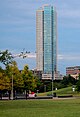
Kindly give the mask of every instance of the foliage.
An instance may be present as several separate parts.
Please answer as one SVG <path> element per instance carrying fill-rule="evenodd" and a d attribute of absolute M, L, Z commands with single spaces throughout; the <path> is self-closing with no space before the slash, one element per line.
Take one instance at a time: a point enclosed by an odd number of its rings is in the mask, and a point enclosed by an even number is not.
<path fill-rule="evenodd" d="M 12 77 L 13 79 L 13 86 L 15 90 L 19 90 L 17 89 L 22 88 L 24 84 L 23 79 L 21 76 L 21 74 L 17 66 L 17 64 L 14 60 L 11 65 L 10 63 L 7 69 L 6 69 L 8 77 L 9 76 L 11 84 L 12 84 Z"/>
<path fill-rule="evenodd" d="M 44 90 L 47 91 L 51 91 L 52 89 L 52 84 L 51 80 L 50 82 L 41 81 L 38 77 L 37 79 L 37 76 L 34 76 L 32 72 L 29 69 L 28 65 L 25 65 L 24 69 L 21 71 L 19 70 L 16 62 L 14 61 L 13 60 L 12 54 L 9 52 L 7 51 L 9 50 L 4 50 L 6 51 L 0 51 L 0 62 L 4 64 L 5 66 L 5 70 L 3 70 L 0 66 L 0 90 L 11 90 L 12 88 L 12 78 L 13 80 L 13 86 L 14 90 L 18 90 L 23 89 L 27 91 L 32 90 L 30 91 L 35 91 L 39 90 L 39 92 L 44 92 Z M 57 88 L 59 89 L 65 87 L 71 86 L 76 84 L 76 80 L 72 77 L 70 75 L 68 76 L 64 76 L 63 80 L 59 82 L 55 81 L 53 83 L 53 89 Z M 79 82 L 77 84 L 77 90 L 80 91 L 80 79 Z"/>
<path fill-rule="evenodd" d="M 64 76 L 63 80 L 61 82 L 63 88 L 69 86 L 71 86 L 76 84 L 76 82 L 75 78 L 71 77 L 73 76 L 67 75 L 69 76 Z"/>
<path fill-rule="evenodd" d="M 44 84 L 37 76 L 36 78 L 36 82 L 37 86 L 35 90 L 39 92 L 43 92 L 44 90 Z"/>
<path fill-rule="evenodd" d="M 13 60 L 12 54 L 9 52 L 7 51 L 9 50 L 4 50 L 6 51 L 0 51 L 0 62 L 4 64 L 5 66 L 5 70 L 3 70 L 0 66 L 0 90 L 2 90 L 2 91 L 6 89 L 9 90 L 11 90 L 12 88 L 12 78 L 13 80 L 13 89 L 15 90 L 23 89 L 23 88 L 29 91 L 29 90 L 33 91 L 37 86 L 38 85 L 37 82 L 38 84 L 37 80 L 38 81 L 36 77 L 37 76 L 34 76 L 32 72 L 29 70 L 28 65 L 27 65 L 23 68 L 25 69 L 20 72 L 17 66 L 17 63 L 14 61 Z"/>
<path fill-rule="evenodd" d="M 6 66 L 8 66 L 8 64 L 12 63 L 12 59 L 13 59 L 12 55 L 9 51 L 8 53 L 8 50 L 4 50 L 6 51 L 0 51 L 0 62 L 4 64 Z"/>
<path fill-rule="evenodd" d="M 22 70 L 22 75 L 24 82 L 24 89 L 28 91 L 30 90 L 33 91 L 36 86 L 36 80 L 34 76 L 30 70 L 29 71 L 28 65 L 25 65 L 24 70 Z"/>
<path fill-rule="evenodd" d="M 5 70 L 4 71 L 1 67 L 0 65 L 0 90 L 6 90 L 4 89 L 9 90 L 11 89 L 10 81 L 10 78 L 9 77 L 6 73 L 7 70 Z M 7 69 L 9 64 L 13 63 L 12 62 L 13 57 L 12 56 L 10 52 L 7 51 L 9 50 L 4 50 L 6 51 L 0 51 L 0 62 L 4 64 L 6 68 Z"/>
<path fill-rule="evenodd" d="M 2 70 L 1 68 L 0 73 L 0 90 L 3 90 L 1 91 L 6 90 L 8 91 L 12 89 L 12 78 L 13 80 L 13 89 L 16 90 L 20 89 L 19 90 L 22 88 L 23 88 L 24 84 L 23 79 L 21 76 L 21 74 L 17 66 L 17 64 L 14 60 L 12 63 L 13 64 L 8 64 L 8 68 L 7 66 L 5 70 Z"/>
<path fill-rule="evenodd" d="M 80 73 L 79 75 L 79 79 L 76 86 L 76 89 L 79 93 L 80 91 Z"/>
<path fill-rule="evenodd" d="M 6 90 L 4 89 L 9 90 L 10 88 L 10 81 L 8 76 L 6 76 L 5 72 L 0 72 L 0 90 Z"/>

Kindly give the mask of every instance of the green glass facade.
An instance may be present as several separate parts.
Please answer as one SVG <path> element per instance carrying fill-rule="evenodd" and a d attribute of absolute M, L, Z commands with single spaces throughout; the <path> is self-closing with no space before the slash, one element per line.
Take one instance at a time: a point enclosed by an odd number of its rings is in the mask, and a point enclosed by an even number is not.
<path fill-rule="evenodd" d="M 46 73 L 52 73 L 52 69 L 53 71 L 56 70 L 56 54 L 57 56 L 56 50 L 57 52 L 56 47 L 56 39 L 57 41 L 56 37 L 57 39 L 56 32 L 56 12 L 54 8 L 55 7 L 49 6 L 44 6 L 44 42 L 43 46 L 44 50 L 43 48 L 44 52 L 43 56 L 44 55 L 43 57 L 44 65 L 43 64 L 44 68 L 43 70 L 45 74 Z"/>
<path fill-rule="evenodd" d="M 44 5 L 44 6 L 39 9 L 38 8 L 37 15 L 37 39 L 36 37 L 37 43 L 36 43 L 37 47 L 37 58 L 36 61 L 37 59 L 38 70 L 39 68 L 40 65 L 40 70 L 42 69 L 43 73 L 46 74 L 52 74 L 52 70 L 53 72 L 57 70 L 57 25 L 56 21 L 57 23 L 56 11 L 55 7 L 48 5 Z M 39 42 L 41 41 L 42 44 L 38 43 Z M 40 13 L 41 11 L 42 15 Z M 41 58 L 41 59 L 38 58 L 42 57 Z M 41 49 L 42 47 L 42 51 Z M 40 64 L 39 66 L 38 64 Z"/>

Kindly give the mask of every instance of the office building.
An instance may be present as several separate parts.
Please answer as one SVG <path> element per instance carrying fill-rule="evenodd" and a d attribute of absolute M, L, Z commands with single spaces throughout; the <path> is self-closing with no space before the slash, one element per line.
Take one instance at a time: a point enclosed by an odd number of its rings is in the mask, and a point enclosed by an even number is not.
<path fill-rule="evenodd" d="M 42 71 L 42 78 L 45 79 L 47 78 L 52 79 L 54 76 L 54 74 L 57 70 L 57 15 L 55 7 L 48 5 L 44 5 L 44 6 L 39 8 L 36 12 L 36 66 L 38 71 Z"/>
<path fill-rule="evenodd" d="M 80 71 L 80 66 L 75 66 L 71 67 L 67 67 L 66 70 L 66 75 L 70 75 L 76 79 L 80 78 L 79 77 Z"/>

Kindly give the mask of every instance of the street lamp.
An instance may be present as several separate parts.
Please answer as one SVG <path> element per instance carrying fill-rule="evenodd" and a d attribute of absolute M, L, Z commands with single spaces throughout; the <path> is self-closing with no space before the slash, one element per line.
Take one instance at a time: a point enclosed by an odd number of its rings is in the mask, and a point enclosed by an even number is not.
<path fill-rule="evenodd" d="M 54 73 L 52 69 L 52 71 L 52 98 L 53 96 L 53 85 Z"/>

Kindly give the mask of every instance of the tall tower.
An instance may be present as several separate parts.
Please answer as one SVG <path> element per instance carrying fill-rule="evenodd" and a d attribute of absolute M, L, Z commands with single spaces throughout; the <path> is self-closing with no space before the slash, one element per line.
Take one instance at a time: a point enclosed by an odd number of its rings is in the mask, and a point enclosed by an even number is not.
<path fill-rule="evenodd" d="M 57 67 L 57 15 L 55 7 L 48 5 L 44 5 L 44 6 L 38 9 L 36 13 L 36 56 L 37 70 L 42 71 L 43 75 L 43 79 L 46 75 L 46 79 L 48 77 L 50 80 L 52 77 L 52 75 L 55 71 L 56 73 Z"/>

